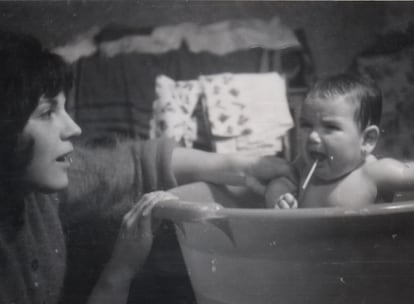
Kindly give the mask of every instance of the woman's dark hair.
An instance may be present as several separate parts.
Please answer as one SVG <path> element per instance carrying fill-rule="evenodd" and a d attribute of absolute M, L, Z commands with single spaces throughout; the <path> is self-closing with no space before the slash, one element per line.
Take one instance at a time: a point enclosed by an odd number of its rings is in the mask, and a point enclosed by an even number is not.
<path fill-rule="evenodd" d="M 362 131 L 368 126 L 373 125 L 379 126 L 382 112 L 382 93 L 374 81 L 367 77 L 350 73 L 345 73 L 324 78 L 315 83 L 307 95 L 307 99 L 332 99 L 340 96 L 347 97 L 358 105 L 358 108 L 355 113 L 355 119 Z"/>
<path fill-rule="evenodd" d="M 13 191 L 18 190 L 16 184 L 20 179 L 31 157 L 33 143 L 26 143 L 22 147 L 21 133 L 31 114 L 37 107 L 40 97 L 55 97 L 61 90 L 67 95 L 72 85 L 72 75 L 70 69 L 60 57 L 43 48 L 40 42 L 33 37 L 25 34 L 0 30 L 0 185 L 3 190 Z"/>

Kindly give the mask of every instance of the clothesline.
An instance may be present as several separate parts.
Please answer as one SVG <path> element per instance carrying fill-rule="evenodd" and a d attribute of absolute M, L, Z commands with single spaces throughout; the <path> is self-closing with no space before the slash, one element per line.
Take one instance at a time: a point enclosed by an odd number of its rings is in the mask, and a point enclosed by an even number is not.
<path fill-rule="evenodd" d="M 95 27 L 80 35 L 66 45 L 55 48 L 54 52 L 59 54 L 69 62 L 72 63 L 83 57 L 91 56 L 98 51 L 105 56 L 110 57 L 125 53 L 143 53 L 158 54 L 178 49 L 185 42 L 190 50 L 195 53 L 206 51 L 218 55 L 224 55 L 235 51 L 258 47 L 266 49 L 279 50 L 301 46 L 295 35 L 294 31 L 282 23 L 278 17 L 274 17 L 268 21 L 256 19 L 230 20 L 204 25 L 200 25 L 193 23 L 183 23 L 176 25 L 161 26 L 157 27 L 148 35 L 140 35 L 128 33 L 120 38 L 108 41 L 97 42 L 95 38 L 103 29 Z"/>

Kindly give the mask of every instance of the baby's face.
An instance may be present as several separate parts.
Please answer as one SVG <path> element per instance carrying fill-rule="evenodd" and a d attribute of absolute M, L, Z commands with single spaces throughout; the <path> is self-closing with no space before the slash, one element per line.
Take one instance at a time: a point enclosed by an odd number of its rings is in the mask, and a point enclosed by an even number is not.
<path fill-rule="evenodd" d="M 351 102 L 343 100 L 343 97 L 337 97 L 332 100 L 315 99 L 311 100 L 306 100 L 302 108 L 299 125 L 300 147 L 303 156 L 307 164 L 311 166 L 315 160 L 318 160 L 318 165 L 314 175 L 320 179 L 326 181 L 341 177 L 358 167 L 363 161 L 361 150 L 363 139 L 361 132 L 355 120 L 356 105 Z"/>

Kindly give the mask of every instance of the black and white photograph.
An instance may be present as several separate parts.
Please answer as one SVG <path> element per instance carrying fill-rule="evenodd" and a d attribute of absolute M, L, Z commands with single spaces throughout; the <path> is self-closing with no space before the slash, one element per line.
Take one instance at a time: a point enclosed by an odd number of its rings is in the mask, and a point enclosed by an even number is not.
<path fill-rule="evenodd" d="M 391 1 L 87 0 L 0 1 L 0 304 L 411 304 L 414 300 L 414 1 Z"/>

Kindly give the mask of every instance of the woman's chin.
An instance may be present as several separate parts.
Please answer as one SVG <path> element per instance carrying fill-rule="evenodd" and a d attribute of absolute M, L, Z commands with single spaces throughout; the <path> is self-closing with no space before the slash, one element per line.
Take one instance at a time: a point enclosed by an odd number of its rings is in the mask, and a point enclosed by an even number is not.
<path fill-rule="evenodd" d="M 43 193 L 52 193 L 61 191 L 67 188 L 69 184 L 67 177 L 66 179 L 54 180 L 53 182 L 49 182 L 40 184 L 34 185 L 35 190 L 36 190 Z"/>

